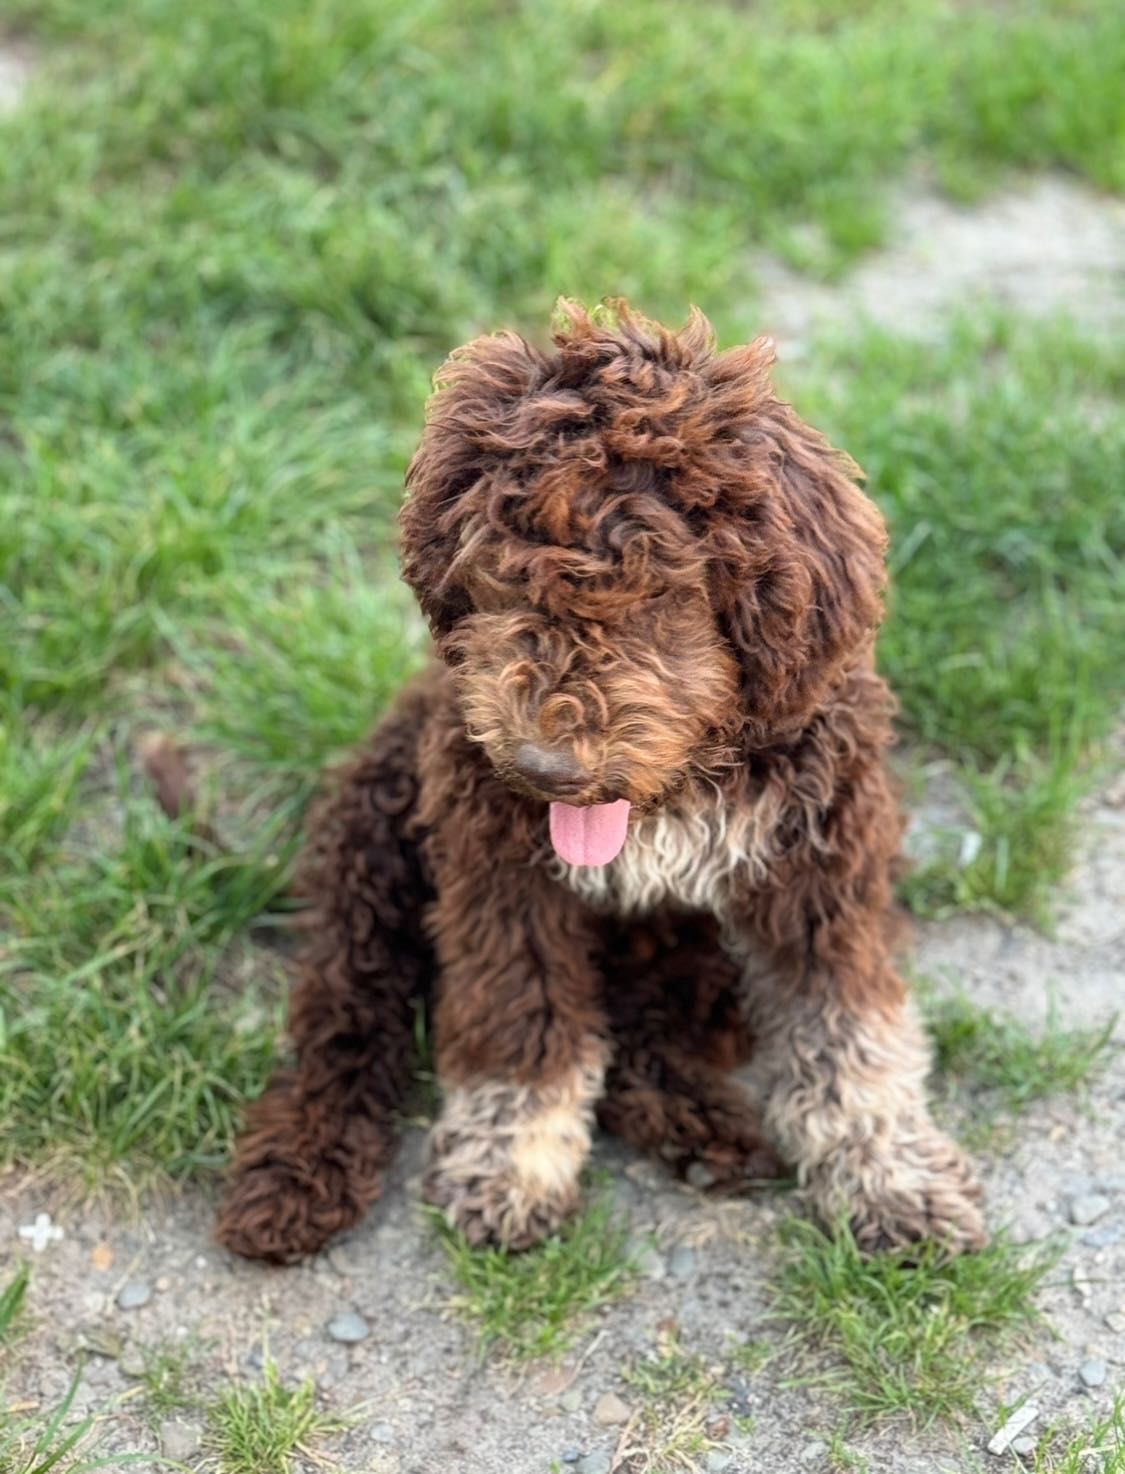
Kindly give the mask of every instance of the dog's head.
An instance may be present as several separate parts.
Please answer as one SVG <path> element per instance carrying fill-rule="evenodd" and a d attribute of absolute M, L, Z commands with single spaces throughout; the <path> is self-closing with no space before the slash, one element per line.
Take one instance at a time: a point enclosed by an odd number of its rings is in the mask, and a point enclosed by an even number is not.
<path fill-rule="evenodd" d="M 598 863 L 624 836 L 625 804 L 655 805 L 690 774 L 729 762 L 733 754 L 795 736 L 868 641 L 880 615 L 885 535 L 879 512 L 854 484 L 855 467 L 773 395 L 768 377 L 773 354 L 767 339 L 718 355 L 707 319 L 697 313 L 675 334 L 616 305 L 603 317 L 563 303 L 564 326 L 545 355 L 511 332 L 480 338 L 454 353 L 440 373 L 401 517 L 404 573 L 428 618 L 441 656 L 454 668 L 469 730 L 506 782 L 552 804 L 552 831 L 563 857 Z"/>

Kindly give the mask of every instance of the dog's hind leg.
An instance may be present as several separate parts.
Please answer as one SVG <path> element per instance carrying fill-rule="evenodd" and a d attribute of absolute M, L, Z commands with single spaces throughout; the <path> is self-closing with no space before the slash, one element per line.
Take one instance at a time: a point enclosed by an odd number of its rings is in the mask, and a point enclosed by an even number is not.
<path fill-rule="evenodd" d="M 236 1152 L 216 1231 L 221 1242 L 242 1255 L 289 1263 L 317 1250 L 332 1234 L 355 1223 L 376 1197 L 395 1144 L 395 1112 L 410 1085 L 416 1001 L 427 989 L 432 961 L 420 929 L 421 912 L 429 896 L 414 835 L 417 803 L 416 746 L 426 707 L 424 686 L 409 687 L 359 758 L 338 777 L 333 791 L 313 812 L 308 826 L 310 851 L 297 891 L 311 903 L 304 919 L 307 938 L 291 1003 L 289 1029 L 296 1053 L 295 1066 L 278 1074 L 260 1100 L 251 1107 Z"/>
<path fill-rule="evenodd" d="M 748 1092 L 729 1073 L 748 1057 L 752 1043 L 743 1025 L 738 970 L 721 951 L 713 924 L 701 916 L 615 928 L 604 963 L 607 979 L 607 1002 L 617 1046 L 597 1115 L 602 1126 L 637 1148 L 668 1163 L 681 1176 L 718 1191 L 738 1191 L 758 1180 L 779 1177 L 785 1170 L 762 1133 L 759 1112 Z"/>

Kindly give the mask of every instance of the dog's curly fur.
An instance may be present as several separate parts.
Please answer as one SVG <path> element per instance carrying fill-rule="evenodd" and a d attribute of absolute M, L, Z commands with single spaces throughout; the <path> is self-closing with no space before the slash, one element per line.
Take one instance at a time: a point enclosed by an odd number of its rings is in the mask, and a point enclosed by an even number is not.
<path fill-rule="evenodd" d="M 416 1005 L 429 1008 L 443 1100 L 424 1191 L 472 1241 L 529 1246 L 573 1212 L 594 1120 L 699 1179 L 728 1188 L 793 1167 L 813 1206 L 827 1219 L 845 1211 L 868 1249 L 935 1237 L 957 1251 L 985 1241 L 978 1191 L 963 1155 L 932 1123 L 923 1094 L 928 1052 L 889 957 L 890 873 L 902 826 L 884 769 L 893 702 L 872 661 L 884 579 L 885 528 L 849 462 L 773 394 L 767 340 L 719 354 L 701 314 L 674 334 L 618 306 L 602 317 L 564 303 L 565 322 L 545 354 L 511 332 L 480 338 L 453 355 L 442 372 L 402 509 L 403 571 L 431 625 L 439 658 L 411 685 L 313 815 L 302 891 L 313 905 L 290 1024 L 297 1059 L 251 1111 L 219 1222 L 220 1240 L 241 1253 L 287 1262 L 314 1251 L 376 1199 L 394 1143 L 394 1115 L 409 1084 Z M 629 798 L 633 806 L 625 849 L 603 869 L 565 866 L 548 843 L 547 801 L 559 793 L 518 761 L 525 743 L 565 758 L 579 805 Z M 762 1104 L 730 1074 L 751 1052 Z"/>

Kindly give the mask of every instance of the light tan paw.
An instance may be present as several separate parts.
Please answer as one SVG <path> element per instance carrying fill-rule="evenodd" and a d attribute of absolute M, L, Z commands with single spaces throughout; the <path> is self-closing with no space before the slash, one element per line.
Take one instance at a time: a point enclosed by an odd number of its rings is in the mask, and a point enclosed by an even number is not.
<path fill-rule="evenodd" d="M 593 1105 L 603 1074 L 600 1054 L 594 1067 L 578 1068 L 562 1079 L 542 1088 L 493 1081 L 451 1090 L 431 1137 L 431 1160 L 422 1185 L 425 1199 L 443 1210 L 447 1220 L 475 1245 L 492 1244 L 515 1250 L 527 1249 L 550 1234 L 575 1212 L 580 1200 L 579 1177 L 590 1148 Z"/>
<path fill-rule="evenodd" d="M 555 1231 L 576 1211 L 580 1199 L 576 1182 L 569 1191 L 536 1197 L 511 1171 L 501 1170 L 494 1175 L 464 1174 L 455 1160 L 448 1163 L 438 1159 L 432 1162 L 424 1180 L 423 1194 L 427 1201 L 442 1210 L 447 1222 L 462 1233 L 475 1248 L 491 1245 L 514 1251 L 531 1248 Z"/>
<path fill-rule="evenodd" d="M 806 1175 L 806 1189 L 814 1207 L 826 1220 L 846 1210 L 859 1247 L 871 1254 L 929 1240 L 953 1254 L 982 1249 L 989 1239 L 981 1207 L 981 1190 L 970 1165 L 960 1147 L 929 1123 L 915 1131 L 906 1131 L 889 1140 L 848 1145 Z"/>

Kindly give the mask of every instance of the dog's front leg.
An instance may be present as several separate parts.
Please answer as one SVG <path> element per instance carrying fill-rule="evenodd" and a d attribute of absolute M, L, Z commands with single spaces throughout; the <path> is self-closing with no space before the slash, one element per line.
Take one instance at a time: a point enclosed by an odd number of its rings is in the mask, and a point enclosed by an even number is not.
<path fill-rule="evenodd" d="M 595 1103 L 601 1093 L 609 1051 L 595 965 L 593 925 L 578 899 L 529 865 L 464 858 L 441 866 L 432 925 L 441 970 L 435 1020 L 436 1065 L 445 1100 L 431 1139 L 431 1159 L 423 1191 L 474 1244 L 492 1243 L 516 1250 L 529 1247 L 557 1228 L 578 1206 L 580 1172 L 589 1152 Z"/>
<path fill-rule="evenodd" d="M 864 883 L 814 876 L 769 899 L 748 949 L 747 986 L 766 1101 L 765 1126 L 785 1158 L 792 1162 L 815 1211 L 826 1223 L 845 1213 L 862 1248 L 871 1251 L 932 1239 L 954 1252 L 980 1248 L 986 1240 L 978 1186 L 963 1151 L 933 1123 L 923 1089 L 930 1061 L 928 1044 L 901 981 L 887 959 L 882 907 L 865 903 Z"/>

